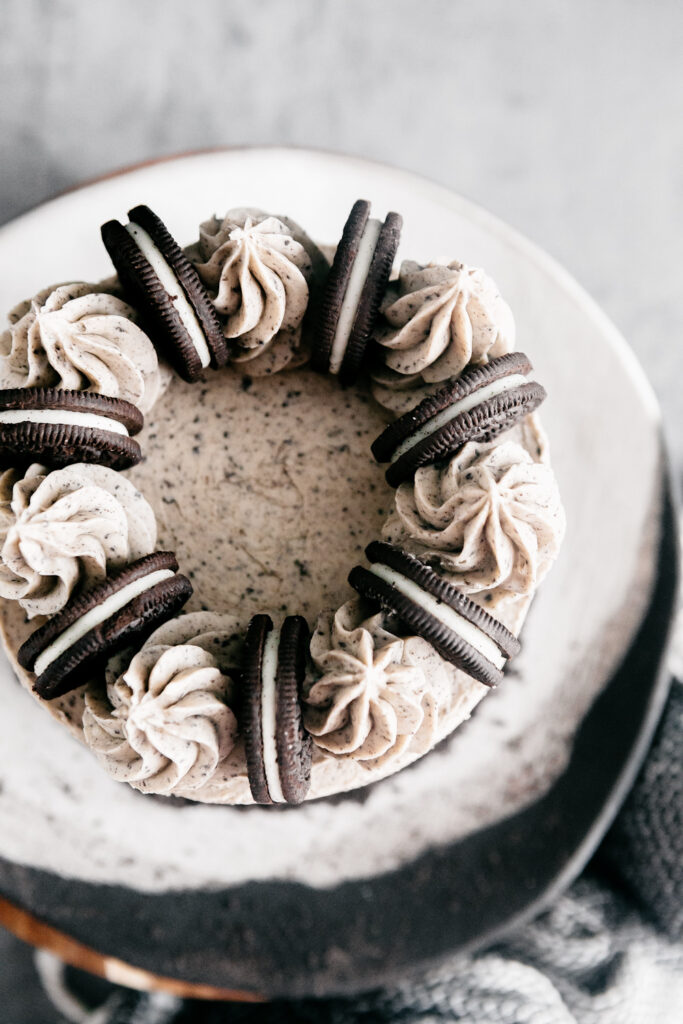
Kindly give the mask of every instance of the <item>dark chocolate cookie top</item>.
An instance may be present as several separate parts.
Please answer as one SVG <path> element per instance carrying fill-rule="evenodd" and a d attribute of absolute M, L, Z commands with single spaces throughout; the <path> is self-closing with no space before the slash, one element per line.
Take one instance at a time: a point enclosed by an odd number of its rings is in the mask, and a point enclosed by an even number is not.
<path fill-rule="evenodd" d="M 248 628 L 244 651 L 243 672 L 242 718 L 249 783 L 255 801 L 262 804 L 303 802 L 309 789 L 312 758 L 312 743 L 303 726 L 300 697 L 305 674 L 309 633 L 307 624 L 301 616 L 287 616 L 280 630 L 274 629 L 270 616 L 261 614 L 253 617 Z"/>
<path fill-rule="evenodd" d="M 34 688 L 45 700 L 60 696 L 86 681 L 95 667 L 121 647 L 143 638 L 164 621 L 177 613 L 192 595 L 192 586 L 185 577 L 177 573 L 178 563 L 171 552 L 157 552 L 141 558 L 108 576 L 103 582 L 73 597 L 64 609 L 32 633 L 19 650 L 18 661 L 26 670 L 38 672 Z M 149 586 L 130 594 L 119 608 L 114 606 L 103 618 L 97 617 L 82 633 L 77 627 L 85 618 L 129 587 L 150 577 Z M 63 643 L 46 665 L 41 665 L 41 658 L 52 647 L 59 644 L 61 638 Z"/>
<path fill-rule="evenodd" d="M 115 219 L 106 223 L 101 228 L 102 239 L 116 268 L 122 285 L 143 317 L 153 340 L 186 380 L 195 380 L 208 365 L 219 367 L 227 361 L 228 352 L 218 315 L 194 267 L 161 220 L 146 206 L 138 206 L 129 211 L 130 224 L 127 228 Z M 152 251 L 148 251 L 138 228 L 150 238 Z"/>

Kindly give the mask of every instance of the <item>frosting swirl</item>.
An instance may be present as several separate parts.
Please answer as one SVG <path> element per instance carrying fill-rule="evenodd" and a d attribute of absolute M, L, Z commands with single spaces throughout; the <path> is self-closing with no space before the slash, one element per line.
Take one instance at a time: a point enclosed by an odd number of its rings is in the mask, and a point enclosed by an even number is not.
<path fill-rule="evenodd" d="M 211 654 L 225 676 L 236 681 L 239 679 L 245 628 L 233 615 L 201 611 L 181 615 L 169 620 L 156 629 L 147 639 L 142 648 L 189 644 L 200 648 Z M 113 658 L 108 667 L 107 674 L 108 681 L 113 682 L 112 670 L 118 676 L 124 670 Z M 230 684 L 227 689 L 228 703 L 232 703 L 236 696 L 236 685 Z"/>
<path fill-rule="evenodd" d="M 246 363 L 243 370 L 250 376 L 255 378 L 270 376 L 286 368 L 294 369 L 305 364 L 310 359 L 310 347 L 303 339 L 301 326 L 291 330 L 280 330 L 268 345 L 263 348 L 254 356 L 245 357 L 238 355 L 232 361 L 239 364 Z"/>
<path fill-rule="evenodd" d="M 395 493 L 394 508 L 383 529 L 385 539 L 437 564 L 440 572 L 468 594 L 496 590 L 498 599 L 510 594 L 529 594 L 546 574 L 558 552 L 565 531 L 565 518 L 554 474 L 547 463 L 535 461 L 522 446 L 512 441 L 488 445 L 469 443 L 447 463 L 418 469 L 412 482 L 403 483 Z"/>
<path fill-rule="evenodd" d="M 126 782 L 143 791 L 162 794 L 199 789 L 213 776 L 219 764 L 232 753 L 237 734 L 237 720 L 229 705 L 236 698 L 230 673 L 236 673 L 242 641 L 240 628 L 232 617 L 200 612 L 180 616 L 165 623 L 150 636 L 140 651 L 129 660 L 125 654 L 118 655 L 108 664 L 106 693 L 92 685 L 87 692 L 83 724 L 85 739 L 107 772 L 117 780 Z"/>
<path fill-rule="evenodd" d="M 224 320 L 224 333 L 226 338 L 235 340 L 239 349 L 236 361 L 248 361 L 263 353 L 280 331 L 292 332 L 300 326 L 307 308 L 312 267 L 311 258 L 302 244 L 294 238 L 291 229 L 277 218 L 255 210 L 235 209 L 228 212 L 222 221 L 214 217 L 200 225 L 198 273 L 207 287 L 217 310 Z"/>
<path fill-rule="evenodd" d="M 15 517 L 12 507 L 12 496 L 14 487 L 19 477 L 17 470 L 11 468 L 0 472 L 0 548 L 4 542 L 8 531 L 15 521 Z"/>
<path fill-rule="evenodd" d="M 403 261 L 398 280 L 388 291 L 383 306 L 383 323 L 376 335 L 383 361 L 374 374 L 373 394 L 380 403 L 395 410 L 405 410 L 408 397 L 405 393 L 457 377 L 468 364 L 485 362 L 487 358 L 504 354 L 514 349 L 515 329 L 511 310 L 500 294 L 493 280 L 480 268 L 471 268 L 455 260 L 446 266 L 434 264 L 423 266 L 413 261 Z"/>
<path fill-rule="evenodd" d="M 311 641 L 310 650 L 315 667 L 321 675 L 307 685 L 304 706 L 304 724 L 319 748 L 338 757 L 349 756 L 372 767 L 397 757 L 418 738 L 426 750 L 433 739 L 438 707 L 447 705 L 450 688 L 449 668 L 428 643 L 417 637 L 401 638 L 389 631 L 383 612 L 364 618 L 363 604 L 354 598 L 335 612 L 321 615 Z M 425 747 L 422 733 L 428 734 Z"/>
<path fill-rule="evenodd" d="M 156 521 L 151 507 L 133 484 L 120 474 L 106 467 L 78 463 L 52 472 L 34 463 L 19 480 L 2 474 L 3 490 L 11 482 L 11 499 L 7 505 L 8 493 L 2 495 L 3 518 L 9 520 L 0 551 L 0 597 L 17 600 L 29 617 L 54 614 L 64 606 L 75 589 L 103 579 L 108 570 L 153 552 L 156 541 Z"/>
<path fill-rule="evenodd" d="M 161 382 L 156 352 L 150 340 L 137 324 L 135 311 L 121 299 L 90 284 L 77 282 L 50 287 L 41 292 L 32 300 L 17 307 L 10 315 L 10 327 L 0 337 L 0 388 L 33 387 L 58 387 L 71 390 L 89 390 L 128 401 L 138 406 L 143 413 L 148 412 L 160 394 Z"/>

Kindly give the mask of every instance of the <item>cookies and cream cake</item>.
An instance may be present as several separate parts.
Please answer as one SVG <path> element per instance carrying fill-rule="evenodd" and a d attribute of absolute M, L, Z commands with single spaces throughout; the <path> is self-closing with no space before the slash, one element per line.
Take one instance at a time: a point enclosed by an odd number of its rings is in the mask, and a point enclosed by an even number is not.
<path fill-rule="evenodd" d="M 4 644 L 22 682 L 90 750 L 103 771 L 142 792 L 218 804 L 293 803 L 332 795 L 376 782 L 420 758 L 463 722 L 492 685 L 505 686 L 504 667 L 519 649 L 519 634 L 534 593 L 557 555 L 564 531 L 564 515 L 537 412 L 546 394 L 516 342 L 512 313 L 487 273 L 455 261 L 443 266 L 405 261 L 392 273 L 402 223 L 398 213 L 373 221 L 368 202 L 356 202 L 330 265 L 320 249 L 290 218 L 243 207 L 202 222 L 196 240 L 183 250 L 148 206 L 131 209 L 127 225 L 111 220 L 101 230 L 119 279 L 56 285 L 16 309 L 0 342 L 0 619 Z"/>

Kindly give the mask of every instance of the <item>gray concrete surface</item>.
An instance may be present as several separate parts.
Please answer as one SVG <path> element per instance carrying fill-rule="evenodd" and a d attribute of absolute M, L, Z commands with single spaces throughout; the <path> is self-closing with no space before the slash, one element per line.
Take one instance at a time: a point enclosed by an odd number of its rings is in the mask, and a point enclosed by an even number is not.
<path fill-rule="evenodd" d="M 546 0 L 462 2 L 458 0 L 188 0 L 2 0 L 0 43 L 0 223 L 69 185 L 121 165 L 178 150 L 230 143 L 293 143 L 353 152 L 410 168 L 455 188 L 512 223 L 561 260 L 602 305 L 634 347 L 662 401 L 678 469 L 683 468 L 683 72 L 683 5 L 677 0 Z M 0 936 L 0 1005 L 8 1024 L 51 1022 L 42 1002 L 31 1009 L 28 958 L 10 938 Z"/>

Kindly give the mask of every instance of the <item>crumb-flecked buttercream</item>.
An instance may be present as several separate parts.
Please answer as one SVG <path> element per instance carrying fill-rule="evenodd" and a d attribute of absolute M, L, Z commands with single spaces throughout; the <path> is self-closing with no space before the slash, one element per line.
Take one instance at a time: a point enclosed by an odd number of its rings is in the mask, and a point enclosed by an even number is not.
<path fill-rule="evenodd" d="M 88 464 L 75 464 L 52 472 L 34 463 L 21 477 L 2 474 L 2 519 L 7 521 L 0 552 L 0 597 L 17 600 L 29 617 L 54 614 L 64 607 L 74 590 L 103 580 L 109 571 L 152 552 L 156 542 L 156 522 L 153 510 L 141 493 L 122 475 L 106 467 Z M 11 497 L 6 493 L 11 483 Z"/>
<path fill-rule="evenodd" d="M 163 387 L 157 355 L 153 344 L 138 324 L 134 309 L 102 286 L 79 282 L 49 287 L 16 308 L 9 314 L 10 326 L 0 337 L 0 387 L 4 389 L 22 387 L 58 387 L 68 390 L 87 390 L 131 402 L 146 414 L 152 407 Z"/>
<path fill-rule="evenodd" d="M 181 783 L 185 791 L 199 789 L 213 774 L 217 766 L 233 749 L 237 733 L 237 719 L 226 701 L 232 682 L 220 670 L 217 659 L 210 651 L 189 642 L 168 646 L 147 643 L 133 658 L 121 676 L 108 686 L 106 694 L 94 687 L 87 692 L 83 723 L 84 739 L 108 774 L 145 792 L 169 794 Z"/>
<path fill-rule="evenodd" d="M 453 261 L 447 265 L 431 264 L 424 266 L 412 261 L 403 261 L 397 281 L 390 286 L 382 307 L 382 318 L 375 335 L 379 358 L 373 377 L 373 395 L 382 405 L 395 412 L 402 412 L 418 402 L 434 386 L 458 376 L 467 365 L 505 354 L 515 347 L 515 327 L 512 313 L 492 279 L 482 270 Z"/>
<path fill-rule="evenodd" d="M 223 320 L 225 336 L 236 344 L 236 361 L 248 361 L 258 356 L 271 344 L 280 331 L 293 332 L 301 325 L 309 301 L 309 283 L 313 270 L 311 259 L 303 245 L 295 239 L 289 227 L 276 217 L 258 211 L 235 209 L 228 212 L 222 220 L 215 216 L 200 225 L 197 271 L 208 289 L 217 310 Z"/>
<path fill-rule="evenodd" d="M 323 613 L 319 618 L 310 646 L 315 675 L 307 686 L 304 705 L 304 723 L 319 748 L 336 756 L 348 756 L 375 766 L 398 757 L 423 727 L 431 731 L 434 705 L 447 700 L 450 691 L 448 666 L 426 642 L 417 637 L 402 638 L 388 631 L 383 613 L 368 614 L 360 601 L 351 600 L 332 613 Z"/>
<path fill-rule="evenodd" d="M 394 506 L 383 529 L 383 537 L 433 564 L 444 577 L 468 594 L 495 591 L 490 598 L 494 604 L 512 594 L 524 595 L 532 593 L 549 569 L 557 554 L 565 532 L 565 517 L 553 471 L 547 462 L 535 461 L 527 450 L 513 440 L 504 440 L 491 444 L 469 443 L 447 462 L 419 468 L 411 481 L 401 484 L 395 493 Z"/>

